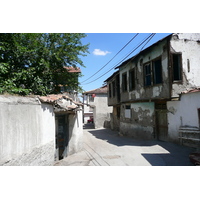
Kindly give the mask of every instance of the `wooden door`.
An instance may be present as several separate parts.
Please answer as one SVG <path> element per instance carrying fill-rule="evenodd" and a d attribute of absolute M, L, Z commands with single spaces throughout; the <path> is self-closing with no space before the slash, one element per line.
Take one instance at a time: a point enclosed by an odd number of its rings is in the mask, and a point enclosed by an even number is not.
<path fill-rule="evenodd" d="M 163 108 L 159 109 L 156 109 L 156 128 L 157 136 L 158 140 L 164 141 L 168 141 L 168 126 L 167 113 L 167 109 Z"/>

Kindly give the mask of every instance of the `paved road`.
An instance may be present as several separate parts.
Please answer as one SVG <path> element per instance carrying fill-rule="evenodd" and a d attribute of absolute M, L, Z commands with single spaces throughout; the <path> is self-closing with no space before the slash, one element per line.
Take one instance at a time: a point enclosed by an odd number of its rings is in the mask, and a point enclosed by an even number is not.
<path fill-rule="evenodd" d="M 142 141 L 136 140 L 132 138 L 119 136 L 118 133 L 109 129 L 95 129 L 91 126 L 85 126 L 84 131 L 84 146 L 83 150 L 66 158 L 55 163 L 55 166 L 193 166 L 189 159 L 189 154 L 195 151 L 194 149 L 178 145 L 171 143 L 159 141 Z"/>

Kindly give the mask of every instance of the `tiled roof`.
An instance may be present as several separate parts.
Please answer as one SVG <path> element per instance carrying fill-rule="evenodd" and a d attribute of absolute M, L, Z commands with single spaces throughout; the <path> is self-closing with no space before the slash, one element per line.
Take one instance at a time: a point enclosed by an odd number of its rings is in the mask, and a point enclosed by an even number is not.
<path fill-rule="evenodd" d="M 58 108 L 66 110 L 64 111 L 73 110 L 84 104 L 80 103 L 73 101 L 74 100 L 66 95 L 62 94 L 50 94 L 52 95 L 44 96 L 40 96 L 38 97 L 39 99 L 42 103 L 46 103 L 53 104 L 55 108 Z"/>
<path fill-rule="evenodd" d="M 73 73 L 80 73 L 81 71 L 79 67 L 74 68 L 76 67 L 68 67 L 64 66 L 64 68 L 68 70 L 68 72 Z"/>
<path fill-rule="evenodd" d="M 108 85 L 104 86 L 103 87 L 88 91 L 84 92 L 83 94 L 106 94 L 107 92 L 107 86 Z"/>
<path fill-rule="evenodd" d="M 181 92 L 181 94 L 185 94 L 190 93 L 200 92 L 200 88 L 193 88 L 195 89 L 191 89 L 186 91 Z"/>

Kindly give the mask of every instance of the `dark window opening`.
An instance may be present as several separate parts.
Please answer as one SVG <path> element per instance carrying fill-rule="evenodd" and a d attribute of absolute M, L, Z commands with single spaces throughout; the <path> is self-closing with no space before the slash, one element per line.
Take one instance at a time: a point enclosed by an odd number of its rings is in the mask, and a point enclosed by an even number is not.
<path fill-rule="evenodd" d="M 112 84 L 112 90 L 113 94 L 112 92 L 113 96 L 114 97 L 115 97 L 115 93 L 116 87 L 115 81 L 113 81 Z"/>
<path fill-rule="evenodd" d="M 119 73 L 116 78 L 116 84 L 117 96 L 117 100 L 120 101 L 120 80 L 119 76 L 120 78 Z"/>
<path fill-rule="evenodd" d="M 129 90 L 131 91 L 135 89 L 135 70 L 133 69 L 129 71 Z"/>
<path fill-rule="evenodd" d="M 162 83 L 162 68 L 161 59 L 160 59 L 153 61 L 152 65 L 153 64 L 154 79 L 154 84 L 158 84 Z"/>
<path fill-rule="evenodd" d="M 109 97 L 111 97 L 111 84 L 109 84 Z"/>
<path fill-rule="evenodd" d="M 151 66 L 149 62 L 148 65 L 147 63 L 144 67 L 145 79 L 145 86 L 150 86 L 151 84 Z"/>
<path fill-rule="evenodd" d="M 122 74 L 122 91 L 125 92 L 127 91 L 127 73 L 123 73 L 125 74 Z"/>
<path fill-rule="evenodd" d="M 173 61 L 173 81 L 178 81 L 182 80 L 181 73 L 182 64 L 180 63 L 182 63 L 181 60 L 182 60 L 181 58 L 181 54 L 174 54 L 172 55 L 173 59 L 172 57 Z"/>

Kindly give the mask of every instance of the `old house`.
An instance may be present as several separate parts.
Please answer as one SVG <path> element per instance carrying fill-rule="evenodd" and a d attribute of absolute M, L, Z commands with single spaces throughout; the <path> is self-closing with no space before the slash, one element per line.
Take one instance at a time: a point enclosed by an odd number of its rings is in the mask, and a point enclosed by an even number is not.
<path fill-rule="evenodd" d="M 27 97 L 0 95 L 0 165 L 53 165 L 55 160 L 61 159 L 82 149 L 82 104 L 74 102 L 73 100 L 66 95 L 61 94 L 59 95 L 52 95 L 41 97 Z"/>
<path fill-rule="evenodd" d="M 39 98 L 39 99 L 42 103 L 49 104 L 53 105 L 55 116 L 55 145 L 56 143 L 55 152 L 55 160 L 58 160 L 77 152 L 81 150 L 82 148 L 82 136 L 83 132 L 82 121 L 82 104 L 74 101 L 74 100 L 65 94 L 60 94 L 56 95 L 51 95 L 40 97 Z"/>
<path fill-rule="evenodd" d="M 200 33 L 178 33 L 176 34 L 171 34 L 142 51 L 133 57 L 127 60 L 117 67 L 118 71 L 106 80 L 109 87 L 108 105 L 113 107 L 113 115 L 111 124 L 115 125 L 119 124 L 118 128 L 121 134 L 127 135 L 142 139 L 157 139 L 167 141 L 179 142 L 179 130 L 180 126 L 190 125 L 193 126 L 193 123 L 183 123 L 183 116 L 175 119 L 177 107 L 179 104 L 179 109 L 185 110 L 184 105 L 181 101 L 180 95 L 183 91 L 187 91 L 196 88 L 200 86 L 200 67 Z M 195 109 L 190 112 L 195 112 L 196 120 L 194 121 L 198 121 L 197 112 L 197 107 L 200 108 L 200 102 Z M 185 114 L 184 118 L 190 117 L 186 112 L 181 112 Z"/>
<path fill-rule="evenodd" d="M 108 101 L 107 94 L 107 86 L 103 86 L 103 87 L 89 91 L 83 93 L 83 97 L 85 102 L 85 107 L 89 105 L 92 110 L 93 108 L 93 115 L 94 127 L 96 128 L 100 128 L 109 126 L 110 116 L 111 111 L 112 113 L 112 108 L 108 106 L 107 99 Z M 88 115 L 87 113 L 85 116 L 85 108 L 84 111 L 84 118 L 89 116 Z"/>

